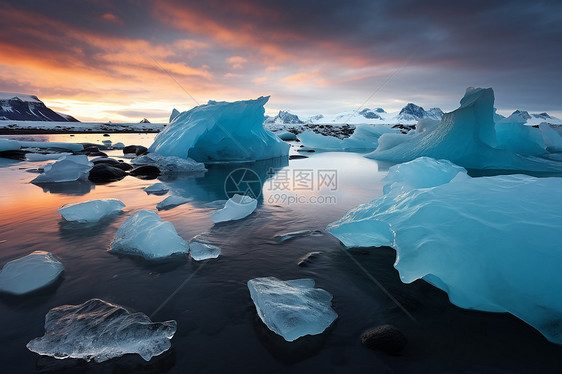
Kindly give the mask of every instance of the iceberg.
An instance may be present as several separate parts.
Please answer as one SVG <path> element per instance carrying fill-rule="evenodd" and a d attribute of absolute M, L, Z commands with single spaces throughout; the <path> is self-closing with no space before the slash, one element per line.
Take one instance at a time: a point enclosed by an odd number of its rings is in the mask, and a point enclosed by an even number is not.
<path fill-rule="evenodd" d="M 180 205 L 183 205 L 193 200 L 185 197 L 173 195 L 169 196 L 162 201 L 158 203 L 156 207 L 158 211 L 159 210 L 164 210 L 171 209 Z"/>
<path fill-rule="evenodd" d="M 120 142 L 116 142 L 118 143 L 114 143 L 112 146 L 113 149 L 121 150 L 124 149 L 125 146 L 124 143 Z"/>
<path fill-rule="evenodd" d="M 496 148 L 509 150 L 522 155 L 539 156 L 543 155 L 547 153 L 541 130 L 531 126 L 527 126 L 523 123 L 513 122 L 508 122 L 509 118 L 500 121 L 495 125 L 497 142 Z"/>
<path fill-rule="evenodd" d="M 173 156 L 185 159 L 190 158 L 199 162 L 250 161 L 274 158 L 288 155 L 290 146 L 281 140 L 273 133 L 264 129 L 264 106 L 270 97 L 261 97 L 255 100 L 231 102 L 221 102 L 211 101 L 207 104 L 198 106 L 173 118 L 171 123 L 156 137 L 153 144 L 149 147 L 149 151 L 163 156 Z"/>
<path fill-rule="evenodd" d="M 348 138 L 340 139 L 336 137 L 317 134 L 310 130 L 300 133 L 298 137 L 306 148 L 330 151 L 372 151 L 376 149 L 378 145 L 378 140 L 381 135 L 398 133 L 397 130 L 380 124 L 372 125 L 363 124 L 357 126 L 353 134 Z"/>
<path fill-rule="evenodd" d="M 50 163 L 44 166 L 43 173 L 38 176 L 30 182 L 35 184 L 57 182 L 67 182 L 81 180 L 87 180 L 89 173 L 93 166 L 93 163 L 89 162 L 86 155 L 67 155 L 69 156 L 64 156 L 54 163 Z"/>
<path fill-rule="evenodd" d="M 520 155 L 511 150 L 496 148 L 497 142 L 495 124 L 493 119 L 494 109 L 494 94 L 491 88 L 486 89 L 469 87 L 460 102 L 461 106 L 453 112 L 446 113 L 435 129 L 411 135 L 405 135 L 383 134 L 379 139 L 379 145 L 377 149 L 365 157 L 398 163 L 410 161 L 423 156 L 439 159 L 447 159 L 460 166 L 473 169 L 514 170 L 541 172 L 560 172 L 562 168 L 560 163 L 542 158 Z"/>
<path fill-rule="evenodd" d="M 463 171 L 453 165 L 430 159 L 392 166 L 389 171 L 391 185 L 386 188 L 384 196 L 350 210 L 342 219 L 329 225 L 327 231 L 339 239 L 347 247 L 392 246 L 397 252 L 395 267 L 406 284 L 421 278 L 448 293 L 450 301 L 459 307 L 493 312 L 508 312 L 534 327 L 553 343 L 562 344 L 562 299 L 556 296 L 562 288 L 562 248 L 562 216 L 559 211 L 562 206 L 562 178 L 537 178 L 525 175 L 517 175 L 471 178 Z M 441 169 L 442 173 L 434 182 L 420 187 L 419 180 L 425 179 L 423 164 L 432 167 L 428 171 L 434 175 Z"/>
<path fill-rule="evenodd" d="M 221 248 L 213 245 L 207 241 L 197 237 L 196 237 L 191 240 L 189 244 L 190 250 L 190 254 L 193 259 L 197 261 L 200 261 L 219 257 L 221 252 Z"/>
<path fill-rule="evenodd" d="M 562 136 L 557 132 L 546 122 L 541 122 L 539 126 L 546 148 L 550 152 L 562 152 Z"/>
<path fill-rule="evenodd" d="M 158 154 L 150 153 L 135 158 L 131 160 L 131 164 L 136 165 L 150 165 L 155 166 L 164 174 L 171 174 L 191 172 L 200 172 L 206 170 L 204 164 L 195 161 L 189 158 L 186 159 L 173 156 L 163 156 Z"/>
<path fill-rule="evenodd" d="M 144 191 L 148 194 L 162 195 L 166 194 L 169 190 L 167 186 L 164 184 L 159 182 L 145 188 L 144 187 Z"/>
<path fill-rule="evenodd" d="M 331 308 L 332 294 L 322 289 L 314 288 L 315 282 L 311 279 L 302 279 L 283 281 L 273 277 L 250 279 L 247 285 L 259 316 L 269 329 L 281 336 L 287 341 L 291 342 L 303 336 L 320 334 L 326 330 L 339 315 Z"/>
<path fill-rule="evenodd" d="M 111 244 L 109 251 L 113 253 L 141 256 L 148 260 L 158 260 L 167 258 L 174 255 L 188 254 L 189 248 L 188 243 L 178 235 L 172 223 L 163 221 L 155 211 L 141 210 L 125 220 L 116 232 L 114 241 Z"/>
<path fill-rule="evenodd" d="M 98 200 L 92 200 L 80 203 L 66 204 L 57 210 L 66 221 L 70 221 L 82 223 L 90 223 L 97 222 L 103 218 L 109 216 L 119 213 L 125 206 L 125 204 L 119 200 L 115 199 L 100 199 Z"/>
<path fill-rule="evenodd" d="M 256 209 L 257 205 L 257 200 L 248 196 L 236 194 L 226 202 L 223 209 L 218 210 L 211 215 L 210 218 L 214 223 L 226 222 L 227 221 L 238 220 L 246 217 L 252 213 Z"/>
<path fill-rule="evenodd" d="M 91 299 L 80 305 L 65 305 L 50 309 L 45 318 L 45 335 L 31 340 L 26 347 L 31 351 L 44 356 L 49 356 L 59 359 L 81 359 L 89 361 L 101 362 L 128 354 L 138 354 L 146 361 L 168 350 L 171 346 L 170 340 L 175 334 L 177 327 L 177 322 L 173 320 L 162 322 L 152 322 L 148 316 L 140 312 L 131 312 L 119 305 L 110 303 L 99 299 Z"/>
<path fill-rule="evenodd" d="M 22 295 L 33 292 L 53 284 L 60 276 L 64 270 L 64 266 L 56 256 L 48 252 L 42 251 L 35 251 L 24 257 L 11 261 L 4 265 L 0 273 L 0 292 L 16 295 Z"/>

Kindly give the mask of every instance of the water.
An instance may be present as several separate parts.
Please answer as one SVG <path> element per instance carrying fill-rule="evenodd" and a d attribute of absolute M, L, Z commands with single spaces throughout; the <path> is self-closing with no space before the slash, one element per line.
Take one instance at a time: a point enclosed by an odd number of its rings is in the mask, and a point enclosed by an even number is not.
<path fill-rule="evenodd" d="M 153 209 L 165 196 L 148 195 L 141 189 L 156 182 L 127 177 L 121 181 L 104 185 L 73 183 L 43 188 L 27 183 L 37 175 L 31 171 L 44 163 L 19 162 L 0 159 L 0 265 L 38 249 L 54 252 L 65 265 L 64 280 L 39 294 L 21 298 L 0 297 L 0 373 L 59 372 L 206 372 L 396 372 L 481 372 L 500 373 L 556 372 L 562 367 L 562 349 L 546 341 L 538 332 L 512 316 L 462 310 L 449 304 L 447 295 L 422 281 L 407 285 L 401 283 L 394 267 L 395 251 L 385 248 L 346 251 L 331 235 L 303 237 L 280 243 L 273 239 L 276 234 L 307 229 L 324 229 L 327 224 L 340 218 L 348 209 L 382 195 L 382 180 L 388 167 L 353 153 L 306 153 L 307 159 L 224 166 L 214 164 L 206 174 L 160 179 L 175 193 L 193 199 L 190 203 L 159 213 L 163 219 L 172 222 L 181 236 L 187 240 L 200 233 L 223 250 L 219 259 L 197 262 L 190 260 L 173 263 L 153 264 L 136 258 L 115 256 L 106 252 L 116 230 L 125 219 L 140 209 Z M 172 341 L 172 350 L 148 362 L 132 355 L 100 364 L 42 358 L 28 351 L 25 346 L 28 341 L 43 334 L 44 315 L 58 305 L 82 303 L 91 298 L 99 298 L 143 312 L 156 321 L 177 319 L 179 329 Z M 324 334 L 288 343 L 267 329 L 257 316 L 246 285 L 249 278 L 274 276 L 284 280 L 309 277 L 334 295 L 333 307 L 340 317 Z M 214 226 L 208 217 L 216 209 L 211 202 L 225 198 L 224 181 L 233 169 L 249 168 L 259 176 L 261 193 L 257 212 L 242 221 Z M 56 210 L 65 203 L 85 201 L 98 198 L 117 198 L 127 204 L 123 214 L 95 225 L 83 226 L 64 222 Z M 396 357 L 365 349 L 358 338 L 364 330 L 385 323 L 395 324 L 408 336 L 409 343 L 405 353 Z M 95 134 L 59 135 L 20 136 L 32 140 L 88 142 L 97 143 L 108 139 L 129 144 L 150 145 L 153 134 L 112 134 L 110 138 Z M 393 303 L 362 271 L 349 256 L 353 257 L 393 295 L 415 318 L 415 323 Z M 323 252 L 307 267 L 297 267 L 298 259 L 312 251 Z M 318 173 L 336 170 L 336 186 L 327 182 L 320 186 Z M 301 175 L 311 172 L 313 176 L 312 186 L 307 186 Z M 120 156 L 120 151 L 109 151 L 111 156 Z"/>

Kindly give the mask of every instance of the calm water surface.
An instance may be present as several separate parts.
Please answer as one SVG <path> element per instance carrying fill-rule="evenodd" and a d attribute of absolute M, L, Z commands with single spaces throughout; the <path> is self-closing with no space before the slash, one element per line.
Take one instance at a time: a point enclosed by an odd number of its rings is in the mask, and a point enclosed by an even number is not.
<path fill-rule="evenodd" d="M 192 199 L 190 203 L 159 213 L 162 218 L 173 223 L 179 234 L 186 240 L 203 233 L 208 240 L 223 249 L 220 258 L 201 262 L 186 259 L 179 262 L 154 264 L 135 258 L 112 255 L 107 250 L 120 224 L 137 210 L 154 208 L 165 196 L 147 195 L 142 189 L 155 182 L 128 177 L 112 184 L 69 183 L 39 187 L 28 182 L 37 175 L 32 171 L 44 163 L 20 162 L 0 159 L 0 265 L 38 249 L 57 254 L 65 266 L 64 279 L 53 287 L 29 297 L 0 297 L 0 373 L 69 372 L 139 372 L 148 373 L 275 372 L 480 373 L 546 373 L 562 371 L 562 348 L 548 342 L 535 330 L 511 316 L 462 310 L 450 304 L 445 294 L 421 281 L 403 285 L 393 265 L 395 254 L 390 248 L 368 249 L 347 251 L 330 235 L 299 238 L 279 244 L 273 238 L 276 234 L 305 229 L 324 229 L 327 224 L 340 218 L 348 209 L 382 195 L 382 182 L 388 166 L 352 153 L 311 153 L 307 159 L 284 161 L 279 160 L 232 166 L 211 166 L 206 174 L 161 178 L 173 193 Z M 170 351 L 147 362 L 132 355 L 100 364 L 89 364 L 76 360 L 58 360 L 40 357 L 25 348 L 28 341 L 43 334 L 44 315 L 58 305 L 82 303 L 91 298 L 99 298 L 143 312 L 156 321 L 177 320 L 178 328 Z M 340 317 L 324 334 L 288 343 L 267 329 L 257 316 L 246 285 L 249 278 L 272 276 L 282 279 L 313 278 L 318 286 L 334 294 L 333 306 Z M 216 208 L 211 202 L 225 199 L 224 182 L 229 172 L 242 167 L 254 170 L 263 183 L 257 211 L 245 220 L 214 226 L 208 217 Z M 77 225 L 64 222 L 56 210 L 64 204 L 101 198 L 118 198 L 126 204 L 123 214 L 94 225 Z M 409 344 L 403 355 L 395 357 L 365 349 L 358 338 L 364 330 L 385 323 L 395 324 L 408 336 Z M 15 136 L 19 139 L 99 143 L 106 139 L 132 144 L 150 145 L 154 134 L 112 134 L 110 138 L 95 134 L 73 136 L 65 135 Z M 362 271 L 348 256 L 353 257 L 403 304 L 416 320 L 412 322 Z M 337 186 L 320 186 L 317 172 L 337 170 Z M 321 251 L 321 255 L 307 267 L 297 267 L 298 259 L 312 251 Z M 314 176 L 312 189 L 304 188 L 293 173 L 311 172 Z M 291 196 L 301 196 L 300 203 L 288 203 Z M 110 156 L 120 157 L 121 151 L 109 151 Z M 175 296 L 164 302 L 176 290 Z"/>

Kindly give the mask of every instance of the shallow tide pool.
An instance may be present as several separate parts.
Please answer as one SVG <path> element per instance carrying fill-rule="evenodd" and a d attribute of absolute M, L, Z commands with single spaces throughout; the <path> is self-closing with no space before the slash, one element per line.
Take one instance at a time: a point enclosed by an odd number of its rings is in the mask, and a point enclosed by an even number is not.
<path fill-rule="evenodd" d="M 250 164 L 211 165 L 206 173 L 142 180 L 129 176 L 118 182 L 102 185 L 83 182 L 38 186 L 29 183 L 37 174 L 33 171 L 46 162 L 22 162 L 0 159 L 0 265 L 36 250 L 44 250 L 56 254 L 65 265 L 64 278 L 52 287 L 28 297 L 0 297 L 0 373 L 69 372 L 168 372 L 172 373 L 247 372 L 333 372 L 428 373 L 445 372 L 476 373 L 539 373 L 558 372 L 562 366 L 562 348 L 546 341 L 540 333 L 512 316 L 463 310 L 449 304 L 446 294 L 422 281 L 404 285 L 393 267 L 395 252 L 389 248 L 346 250 L 329 234 L 297 238 L 281 243 L 274 239 L 275 235 L 307 229 L 321 230 L 355 206 L 380 196 L 388 165 L 364 158 L 360 153 L 304 153 L 305 159 L 264 161 Z M 44 316 L 51 308 L 66 304 L 80 304 L 91 298 L 99 298 L 148 314 L 155 322 L 174 319 L 179 323 L 171 350 L 148 362 L 131 355 L 100 364 L 40 357 L 26 349 L 27 341 L 44 334 Z M 273 276 L 284 280 L 310 278 L 334 296 L 333 307 L 340 317 L 322 335 L 304 337 L 290 344 L 273 333 L 259 320 L 246 285 L 250 278 Z M 117 229 L 126 218 L 140 209 L 156 210 L 156 204 L 167 196 L 147 195 L 142 189 L 156 182 L 166 183 L 171 193 L 190 199 L 189 203 L 158 213 L 162 218 L 173 223 L 179 235 L 188 240 L 200 234 L 223 250 L 219 258 L 200 262 L 189 259 L 155 264 L 137 258 L 116 256 L 107 252 Z M 238 169 L 249 169 L 258 180 L 258 207 L 252 215 L 241 221 L 215 225 L 208 217 L 218 208 L 214 201 L 227 199 L 229 176 L 240 176 Z M 101 198 L 117 198 L 127 204 L 122 214 L 91 226 L 66 223 L 56 211 L 64 204 Z M 409 344 L 401 356 L 391 356 L 362 347 L 359 337 L 364 330 L 386 323 L 396 325 L 408 338 Z M 149 146 L 155 134 L 70 135 L 58 134 L 2 137 L 32 140 L 100 143 L 104 140 Z M 299 259 L 313 250 L 322 253 L 306 267 L 297 266 Z M 394 296 L 413 318 L 408 317 L 381 289 L 380 285 Z M 122 151 L 107 151 L 110 157 L 122 157 Z M 292 143 L 294 155 L 298 143 Z"/>

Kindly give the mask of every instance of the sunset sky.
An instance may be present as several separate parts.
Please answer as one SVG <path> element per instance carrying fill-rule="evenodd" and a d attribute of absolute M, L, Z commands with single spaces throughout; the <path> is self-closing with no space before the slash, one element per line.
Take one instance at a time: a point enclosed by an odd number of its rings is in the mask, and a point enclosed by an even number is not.
<path fill-rule="evenodd" d="M 153 122 L 165 121 L 174 107 L 182 111 L 209 100 L 239 100 L 271 95 L 266 111 L 273 114 L 280 109 L 291 110 L 303 116 L 357 109 L 362 105 L 369 108 L 381 106 L 389 111 L 398 110 L 409 101 L 427 108 L 437 105 L 446 111 L 454 110 L 467 86 L 494 87 L 499 113 L 507 114 L 516 109 L 547 112 L 562 117 L 562 1 L 410 1 L 406 0 L 326 1 L 135 1 L 34 1 L 18 0 L 0 3 L 0 91 L 37 95 L 52 109 L 73 115 L 83 121 L 138 121 L 144 117 Z"/>

